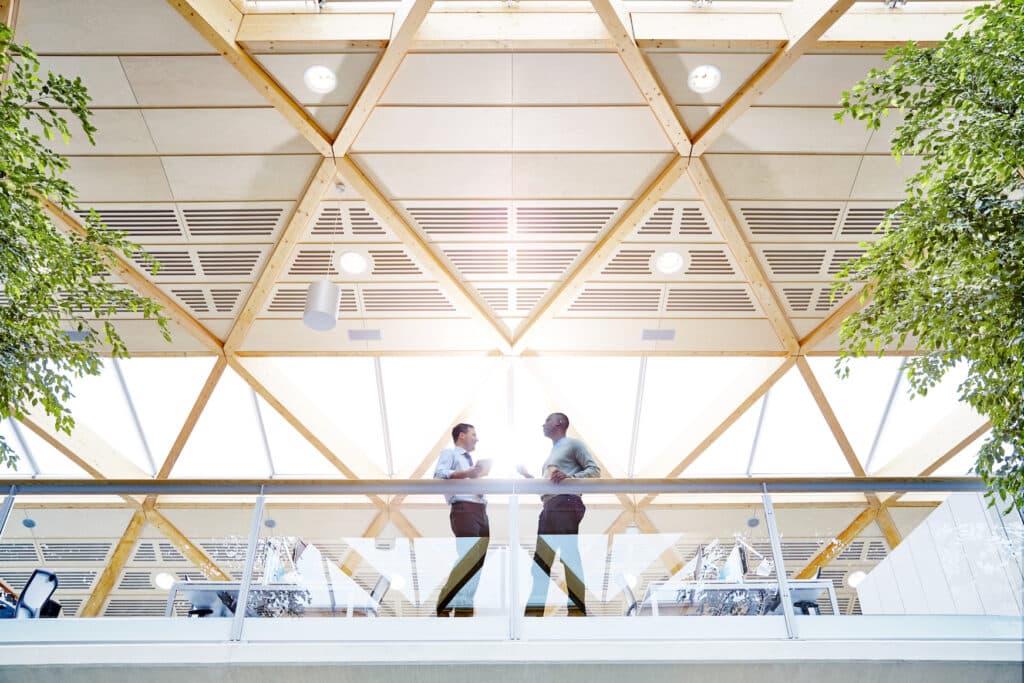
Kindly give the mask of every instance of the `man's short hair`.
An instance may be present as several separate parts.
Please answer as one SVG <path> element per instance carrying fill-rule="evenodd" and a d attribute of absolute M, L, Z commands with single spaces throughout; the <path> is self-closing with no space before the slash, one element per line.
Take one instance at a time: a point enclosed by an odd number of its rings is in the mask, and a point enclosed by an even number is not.
<path fill-rule="evenodd" d="M 462 434 L 467 432 L 471 429 L 474 429 L 473 425 L 465 423 L 459 423 L 453 427 L 451 432 L 453 441 L 453 443 L 457 443 L 458 437 Z"/>
<path fill-rule="evenodd" d="M 566 414 L 559 412 L 555 412 L 551 414 L 556 417 L 560 423 L 564 424 L 564 428 L 565 427 L 567 431 L 570 423 L 568 416 Z"/>

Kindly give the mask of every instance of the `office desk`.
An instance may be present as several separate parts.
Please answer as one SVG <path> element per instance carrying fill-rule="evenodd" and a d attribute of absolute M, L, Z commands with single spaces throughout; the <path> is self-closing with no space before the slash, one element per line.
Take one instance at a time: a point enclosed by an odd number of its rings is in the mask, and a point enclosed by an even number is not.
<path fill-rule="evenodd" d="M 379 608 L 377 601 L 357 584 L 342 587 L 334 586 L 329 588 L 325 584 L 307 585 L 291 583 L 274 584 L 252 584 L 249 591 L 250 604 L 246 612 L 246 617 L 272 616 L 276 613 L 286 616 L 306 615 L 311 616 L 376 616 Z M 240 581 L 197 581 L 193 582 L 176 582 L 171 588 L 167 602 L 165 616 L 173 616 L 173 606 L 176 599 L 181 598 L 187 599 L 194 609 L 211 609 L 210 617 L 234 616 L 240 588 Z M 273 612 L 253 607 L 253 597 L 258 605 L 261 601 L 261 597 L 270 592 L 275 593 L 278 600 L 292 600 L 297 605 L 301 605 L 301 611 L 293 614 L 288 612 Z"/>
<path fill-rule="evenodd" d="M 663 614 L 680 615 L 766 614 L 779 613 L 780 607 L 778 582 L 760 580 L 740 582 L 704 581 L 670 581 L 649 583 L 637 613 L 658 616 Z M 792 601 L 819 603 L 826 594 L 834 614 L 838 614 L 838 606 L 832 581 L 824 579 L 790 580 L 788 584 Z"/>

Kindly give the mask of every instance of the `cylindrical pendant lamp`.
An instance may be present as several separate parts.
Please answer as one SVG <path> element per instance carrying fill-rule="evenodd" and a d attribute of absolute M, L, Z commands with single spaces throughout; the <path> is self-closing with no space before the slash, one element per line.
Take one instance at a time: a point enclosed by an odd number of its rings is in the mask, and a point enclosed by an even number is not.
<path fill-rule="evenodd" d="M 325 331 L 333 329 L 336 325 L 340 296 L 340 287 L 325 279 L 310 284 L 308 288 L 303 320 L 306 326 L 319 331 Z"/>

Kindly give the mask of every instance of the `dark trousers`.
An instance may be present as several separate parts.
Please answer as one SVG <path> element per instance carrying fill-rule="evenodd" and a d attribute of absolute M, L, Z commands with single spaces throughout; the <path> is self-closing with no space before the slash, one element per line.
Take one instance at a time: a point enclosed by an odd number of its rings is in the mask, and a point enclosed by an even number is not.
<path fill-rule="evenodd" d="M 533 585 L 527 604 L 529 608 L 545 605 L 552 565 L 558 551 L 564 568 L 569 598 L 578 609 L 585 613 L 585 584 L 578 542 L 579 526 L 585 514 L 585 507 L 579 495 L 558 495 L 546 500 L 539 518 L 537 541 L 532 571 Z"/>
<path fill-rule="evenodd" d="M 457 501 L 451 504 L 450 524 L 457 543 L 458 559 L 439 595 L 436 613 L 442 613 L 453 601 L 457 607 L 472 609 L 475 593 L 477 589 L 489 542 L 489 523 L 485 505 L 480 503 Z"/>

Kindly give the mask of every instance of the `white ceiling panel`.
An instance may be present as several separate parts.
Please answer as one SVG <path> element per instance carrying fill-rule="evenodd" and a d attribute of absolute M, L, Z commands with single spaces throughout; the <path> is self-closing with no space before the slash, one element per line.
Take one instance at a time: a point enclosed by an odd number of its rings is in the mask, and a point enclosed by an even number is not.
<path fill-rule="evenodd" d="M 691 138 L 704 127 L 716 111 L 718 111 L 718 107 L 712 106 L 677 106 L 678 113 L 682 119 L 685 129 L 689 134 Z"/>
<path fill-rule="evenodd" d="M 172 197 L 159 157 L 72 157 L 71 167 L 64 177 L 76 188 L 80 202 L 155 201 L 170 201 Z"/>
<path fill-rule="evenodd" d="M 339 106 L 308 106 L 306 109 L 314 119 L 321 129 L 333 137 L 335 136 L 341 125 L 347 111 L 349 107 Z"/>
<path fill-rule="evenodd" d="M 449 54 L 445 53 L 415 53 L 407 55 L 380 100 L 380 104 L 508 104 L 511 100 L 511 55 L 496 53 Z"/>
<path fill-rule="evenodd" d="M 556 318 L 537 327 L 530 335 L 530 349 L 573 352 L 578 350 L 581 338 L 587 340 L 587 348 L 593 350 L 652 352 L 663 351 L 701 351 L 716 350 L 740 352 L 757 352 L 781 350 L 780 343 L 767 319 L 752 318 L 748 319 L 578 319 Z M 641 336 L 644 329 L 674 330 L 675 335 L 673 341 L 642 341 Z"/>
<path fill-rule="evenodd" d="M 59 153 L 67 156 L 82 155 L 117 155 L 154 154 L 156 150 L 141 114 L 138 110 L 125 109 L 97 110 L 92 113 L 91 122 L 98 130 L 94 133 L 95 145 L 91 143 L 74 116 L 66 116 L 71 133 L 70 143 L 65 144 L 58 134 L 48 144 Z M 32 127 L 41 133 L 41 129 L 34 125 Z"/>
<path fill-rule="evenodd" d="M 695 53 L 648 51 L 646 55 L 673 103 L 689 105 L 714 104 L 723 104 L 742 85 L 748 80 L 770 55 L 766 53 Z M 720 85 L 714 90 L 708 93 L 697 93 L 689 89 L 687 81 L 690 72 L 698 66 L 706 64 L 717 66 L 721 70 L 722 78 Z"/>
<path fill-rule="evenodd" d="M 91 54 L 170 53 L 174 54 L 211 53 L 216 51 L 164 0 L 90 0 L 86 2 L 63 0 L 31 0 L 20 4 L 18 11 L 17 37 L 19 41 L 29 42 L 35 51 L 42 54 Z"/>
<path fill-rule="evenodd" d="M 280 155 L 274 156 L 214 157 L 163 157 L 163 163 L 175 200 L 184 201 L 293 200 L 303 192 L 320 157 L 311 155 Z"/>
<path fill-rule="evenodd" d="M 143 114 L 159 153 L 168 155 L 183 154 L 264 154 L 309 153 L 315 151 L 274 108 L 260 109 L 145 109 Z"/>
<path fill-rule="evenodd" d="M 576 198 L 633 198 L 646 188 L 671 159 L 669 154 L 596 154 L 530 154 L 516 155 L 513 172 L 515 197 L 528 198 Z"/>
<path fill-rule="evenodd" d="M 919 157 L 904 157 L 898 162 L 890 156 L 865 156 L 851 194 L 851 199 L 890 200 L 902 200 L 905 196 L 906 181 L 921 168 L 921 161 Z"/>
<path fill-rule="evenodd" d="M 903 122 L 904 116 L 897 109 L 891 109 L 889 115 L 883 118 L 879 129 L 872 132 L 870 141 L 866 149 L 867 153 L 872 153 L 889 154 L 891 149 L 891 139 L 897 127 Z M 843 125 L 854 125 L 867 128 L 864 123 L 848 120 Z"/>
<path fill-rule="evenodd" d="M 708 154 L 705 158 L 726 196 L 731 199 L 845 199 L 849 197 L 860 162 L 860 156 L 796 156 Z"/>
<path fill-rule="evenodd" d="M 664 197 L 665 200 L 693 200 L 700 199 L 699 195 L 688 175 L 684 173 L 673 185 L 666 193 Z"/>
<path fill-rule="evenodd" d="M 500 151 L 512 149 L 512 112 L 511 108 L 485 107 L 382 107 L 374 110 L 353 146 L 353 150 L 359 152 L 390 151 Z"/>
<path fill-rule="evenodd" d="M 357 95 L 371 68 L 376 63 L 378 52 L 353 52 L 351 53 L 317 54 L 268 54 L 256 55 L 255 58 L 279 84 L 291 94 L 295 100 L 302 104 L 350 104 Z M 307 68 L 316 65 L 325 66 L 337 76 L 337 87 L 329 93 L 322 94 L 314 92 L 305 86 L 303 78 Z"/>
<path fill-rule="evenodd" d="M 529 53 L 513 55 L 514 103 L 521 104 L 643 104 L 645 100 L 617 54 L 596 53 L 562 54 Z"/>
<path fill-rule="evenodd" d="M 235 68 L 219 55 L 209 56 L 153 56 L 123 57 L 121 62 L 140 106 L 266 106 L 267 101 Z"/>
<path fill-rule="evenodd" d="M 492 351 L 495 347 L 495 334 L 476 319 L 448 317 L 440 319 L 404 317 L 389 319 L 340 320 L 336 328 L 330 331 L 312 334 L 300 319 L 257 319 L 244 340 L 242 351 L 325 351 L 330 352 L 347 351 L 372 352 L 388 350 L 420 350 L 424 339 L 436 340 L 437 344 L 434 348 L 455 351 Z M 352 341 L 348 330 L 356 330 L 373 329 L 381 330 L 381 341 Z"/>
<path fill-rule="evenodd" d="M 771 87 L 757 100 L 758 105 L 805 105 L 834 106 L 838 104 L 843 90 L 848 90 L 857 82 L 865 77 L 870 69 L 883 66 L 885 62 L 881 55 L 831 55 L 816 54 L 803 56 Z"/>
<path fill-rule="evenodd" d="M 512 157 L 508 154 L 356 154 L 354 158 L 363 171 L 369 175 L 379 190 L 390 198 L 497 198 L 508 197 L 512 190 Z"/>
<path fill-rule="evenodd" d="M 516 109 L 513 122 L 514 138 L 514 149 L 538 151 L 672 151 L 672 147 L 649 107 L 533 107 Z"/>
<path fill-rule="evenodd" d="M 136 106 L 136 100 L 118 57 L 42 56 L 39 59 L 42 72 L 52 71 L 70 78 L 80 77 L 92 100 L 90 104 L 92 108 L 111 106 Z"/>
<path fill-rule="evenodd" d="M 841 124 L 834 119 L 834 110 L 826 108 L 803 109 L 797 108 L 754 108 L 745 111 L 710 148 L 710 152 L 800 152 L 863 153 L 871 134 L 861 122 L 847 120 Z"/>

